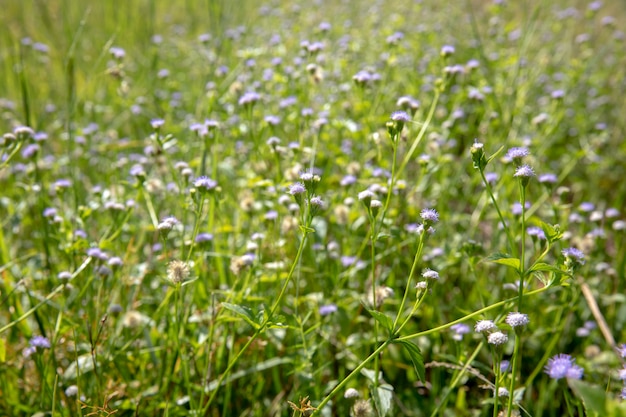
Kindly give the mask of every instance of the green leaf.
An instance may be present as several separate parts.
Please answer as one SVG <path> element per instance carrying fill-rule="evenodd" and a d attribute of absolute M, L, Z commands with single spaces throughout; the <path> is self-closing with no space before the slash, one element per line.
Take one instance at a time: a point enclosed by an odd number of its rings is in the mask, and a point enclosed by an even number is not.
<path fill-rule="evenodd" d="M 487 164 L 493 160 L 504 148 L 504 145 L 503 145 L 494 153 L 487 159 Z"/>
<path fill-rule="evenodd" d="M 500 264 L 511 267 L 517 271 L 519 271 L 520 267 L 520 262 L 518 258 L 513 258 L 506 254 L 498 253 L 494 253 L 485 259 L 485 261 Z"/>
<path fill-rule="evenodd" d="M 4 363 L 6 360 L 6 344 L 4 339 L 0 338 L 0 363 Z"/>
<path fill-rule="evenodd" d="M 392 407 L 393 389 L 392 385 L 386 384 L 382 384 L 375 389 L 373 389 L 373 386 L 370 386 L 370 390 L 372 394 L 376 408 L 377 413 L 379 417 L 383 417 L 387 416 Z"/>
<path fill-rule="evenodd" d="M 414 366 L 416 372 L 420 381 L 425 382 L 425 370 L 424 361 L 419 348 L 413 343 L 407 340 L 397 340 L 393 342 L 393 343 L 402 345 L 409 354 Z"/>
<path fill-rule="evenodd" d="M 369 310 L 367 310 L 374 319 L 386 329 L 387 329 L 390 334 L 393 332 L 393 321 L 390 317 L 383 313 L 376 310 L 367 309 Z"/>
<path fill-rule="evenodd" d="M 603 388 L 588 384 L 580 380 L 568 379 L 568 383 L 570 387 L 576 395 L 576 396 L 582 400 L 587 416 L 606 416 L 606 394 Z"/>
<path fill-rule="evenodd" d="M 562 270 L 555 266 L 545 263 L 540 262 L 533 265 L 528 272 L 529 273 L 540 271 L 542 271 L 553 272 L 557 274 L 561 274 L 570 275 L 566 271 Z"/>
<path fill-rule="evenodd" d="M 253 313 L 250 308 L 234 304 L 228 303 L 221 303 L 222 307 L 233 312 L 245 320 L 249 324 L 256 329 L 259 329 L 259 324 L 255 322 Z"/>

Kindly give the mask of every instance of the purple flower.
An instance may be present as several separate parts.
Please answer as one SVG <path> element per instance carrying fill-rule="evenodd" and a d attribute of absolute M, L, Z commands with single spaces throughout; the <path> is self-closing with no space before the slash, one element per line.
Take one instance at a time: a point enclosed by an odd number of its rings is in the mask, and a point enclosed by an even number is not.
<path fill-rule="evenodd" d="M 517 312 L 512 312 L 507 315 L 505 322 L 509 325 L 514 328 L 517 327 L 526 326 L 529 322 L 528 316 L 525 314 Z"/>
<path fill-rule="evenodd" d="M 475 325 L 474 330 L 479 333 L 488 332 L 498 329 L 497 328 L 494 322 L 490 320 L 479 320 Z"/>
<path fill-rule="evenodd" d="M 527 232 L 531 237 L 534 237 L 540 240 L 546 240 L 546 237 L 544 232 L 541 228 L 534 226 L 530 227 L 528 227 Z"/>
<path fill-rule="evenodd" d="M 257 102 L 261 99 L 261 97 L 258 93 L 254 92 L 247 92 L 241 96 L 238 102 L 239 105 L 242 106 L 252 105 Z"/>
<path fill-rule="evenodd" d="M 162 127 L 164 124 L 165 123 L 163 119 L 152 119 L 150 123 L 151 123 L 152 128 L 156 130 Z"/>
<path fill-rule="evenodd" d="M 305 186 L 301 183 L 298 182 L 293 184 L 289 187 L 289 194 L 294 195 L 294 196 L 302 194 L 306 192 L 306 190 Z"/>
<path fill-rule="evenodd" d="M 391 114 L 391 120 L 395 122 L 407 123 L 410 122 L 410 116 L 404 111 L 396 111 Z"/>
<path fill-rule="evenodd" d="M 516 177 L 523 178 L 521 179 L 533 177 L 535 174 L 532 168 L 528 165 L 523 165 L 519 167 L 518 167 L 514 175 Z"/>
<path fill-rule="evenodd" d="M 425 223 L 432 224 L 437 223 L 439 220 L 439 215 L 437 211 L 433 209 L 425 209 L 421 211 L 420 216 L 422 218 Z"/>
<path fill-rule="evenodd" d="M 538 181 L 541 183 L 548 184 L 552 184 L 557 183 L 558 179 L 556 175 L 552 173 L 544 173 L 546 174 L 542 174 L 538 177 Z"/>
<path fill-rule="evenodd" d="M 508 336 L 504 333 L 500 331 L 494 331 L 494 332 L 488 335 L 487 339 L 489 344 L 495 345 L 496 346 L 504 344 L 508 341 Z"/>
<path fill-rule="evenodd" d="M 562 250 L 562 254 L 568 259 L 573 262 L 580 265 L 584 265 L 585 263 L 585 256 L 583 252 L 575 248 L 571 247 L 566 249 Z"/>
<path fill-rule="evenodd" d="M 568 378 L 575 379 L 581 379 L 583 375 L 583 369 L 575 364 L 575 360 L 570 355 L 564 354 L 559 354 L 549 359 L 545 367 L 545 371 L 551 379 L 557 379 Z"/>
<path fill-rule="evenodd" d="M 454 332 L 453 339 L 457 341 L 461 341 L 463 338 L 463 336 L 471 331 L 471 329 L 469 325 L 462 323 L 458 323 L 452 326 L 451 325 L 450 330 Z"/>
<path fill-rule="evenodd" d="M 347 186 L 356 183 L 357 179 L 354 175 L 346 175 L 341 179 L 340 184 L 342 186 Z"/>
<path fill-rule="evenodd" d="M 527 148 L 523 147 L 514 147 L 509 149 L 505 157 L 508 159 L 513 160 L 519 160 L 529 155 L 529 151 Z"/>
<path fill-rule="evenodd" d="M 436 271 L 427 268 L 423 271 L 422 276 L 423 277 L 427 279 L 431 279 L 435 280 L 439 279 L 439 273 Z"/>
<path fill-rule="evenodd" d="M 324 305 L 320 306 L 319 311 L 320 316 L 324 316 L 337 312 L 338 308 L 335 304 L 326 304 L 328 305 Z"/>
<path fill-rule="evenodd" d="M 39 152 L 41 148 L 38 144 L 29 144 L 22 150 L 21 154 L 24 159 L 29 159 Z"/>
<path fill-rule="evenodd" d="M 29 340 L 29 345 L 34 348 L 49 349 L 51 346 L 50 342 L 47 338 L 43 336 L 38 335 L 33 337 Z"/>
<path fill-rule="evenodd" d="M 206 176 L 203 176 L 196 178 L 193 183 L 196 188 L 202 191 L 209 191 L 214 190 L 217 185 L 216 181 Z"/>
<path fill-rule="evenodd" d="M 441 48 L 440 55 L 446 57 L 451 55 L 454 54 L 455 50 L 454 46 L 449 45 L 445 45 Z"/>
<path fill-rule="evenodd" d="M 213 240 L 213 235 L 209 233 L 200 233 L 196 236 L 195 241 L 197 243 L 201 243 L 208 242 Z"/>

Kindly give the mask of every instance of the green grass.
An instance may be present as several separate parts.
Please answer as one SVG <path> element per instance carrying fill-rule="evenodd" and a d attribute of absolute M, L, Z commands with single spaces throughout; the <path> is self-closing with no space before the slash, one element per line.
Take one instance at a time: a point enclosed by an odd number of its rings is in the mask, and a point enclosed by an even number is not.
<path fill-rule="evenodd" d="M 447 2 L 341 1 L 186 1 L 86 2 L 5 1 L 0 18 L 0 166 L 0 415 L 21 416 L 228 416 L 376 416 L 626 415 L 620 397 L 626 303 L 625 186 L 625 36 L 626 9 L 618 2 L 608 2 L 595 12 L 587 3 L 572 1 Z M 584 371 L 582 378 L 551 379 L 544 367 L 559 353 L 569 354 Z M 493 332 L 473 332 L 478 320 L 492 320 L 509 340 L 495 346 Z M 530 323 L 516 330 L 504 321 L 512 311 L 527 314 Z M 530 153 L 519 161 L 505 158 L 511 147 L 526 147 Z M 529 164 L 536 175 L 527 180 L 515 176 L 520 164 Z M 584 264 L 562 254 L 568 247 L 583 251 Z M 407 95 L 420 102 L 419 108 L 403 108 L 397 101 Z M 401 124 L 391 118 L 394 111 L 405 110 L 410 121 Z M 249 91 L 261 95 L 252 105 L 239 102 Z M 196 180 L 203 175 L 217 182 L 205 189 Z M 438 272 L 438 280 L 422 277 L 428 269 Z M 515 393 L 494 398 L 499 387 Z M 40 335 L 51 345 L 33 347 Z M 530 235 L 538 228 L 547 236 L 542 240 Z M 458 335 L 459 324 L 466 324 L 470 333 Z M 511 361 L 508 370 L 499 371 L 502 360 Z M 371 81 L 355 80 L 366 70 Z M 557 180 L 541 182 L 551 172 Z"/>

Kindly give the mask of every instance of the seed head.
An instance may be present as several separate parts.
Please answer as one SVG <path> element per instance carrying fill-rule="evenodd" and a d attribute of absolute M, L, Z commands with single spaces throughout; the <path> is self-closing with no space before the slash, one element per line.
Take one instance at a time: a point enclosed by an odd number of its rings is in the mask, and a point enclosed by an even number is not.
<path fill-rule="evenodd" d="M 186 262 L 178 260 L 173 260 L 168 264 L 167 273 L 167 278 L 174 284 L 178 284 L 184 282 L 188 278 L 190 274 L 190 270 L 189 266 Z"/>

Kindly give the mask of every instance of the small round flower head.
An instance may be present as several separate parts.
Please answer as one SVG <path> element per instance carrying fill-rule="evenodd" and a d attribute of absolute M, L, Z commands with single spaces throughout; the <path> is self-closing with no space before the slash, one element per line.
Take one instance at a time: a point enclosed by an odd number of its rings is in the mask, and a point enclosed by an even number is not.
<path fill-rule="evenodd" d="M 504 333 L 500 331 L 496 331 L 488 335 L 487 339 L 488 343 L 494 345 L 498 346 L 503 344 L 507 342 L 508 340 L 508 336 Z"/>
<path fill-rule="evenodd" d="M 450 45 L 444 45 L 441 49 L 440 54 L 442 55 L 440 56 L 446 57 L 451 55 L 454 54 L 455 50 L 454 46 Z"/>
<path fill-rule="evenodd" d="M 115 59 L 120 60 L 124 58 L 126 54 L 125 50 L 123 48 L 114 46 L 109 49 L 109 52 Z"/>
<path fill-rule="evenodd" d="M 187 279 L 190 274 L 190 270 L 189 266 L 186 262 L 178 260 L 174 260 L 169 263 L 167 269 L 167 277 L 173 284 L 177 284 L 181 283 Z"/>
<path fill-rule="evenodd" d="M 121 258 L 116 256 L 117 257 L 111 257 L 108 261 L 108 265 L 113 266 L 121 266 L 123 265 L 123 261 Z"/>
<path fill-rule="evenodd" d="M 505 373 L 509 371 L 510 369 L 510 361 L 508 360 L 502 360 L 500 363 L 500 371 L 501 373 Z"/>
<path fill-rule="evenodd" d="M 416 289 L 421 290 L 426 290 L 428 286 L 428 285 L 427 281 L 418 281 L 415 286 Z"/>
<path fill-rule="evenodd" d="M 531 226 L 533 227 L 528 227 L 527 230 L 528 235 L 539 240 L 546 240 L 545 232 L 540 228 L 535 226 Z"/>
<path fill-rule="evenodd" d="M 538 180 L 540 183 L 545 184 L 555 184 L 558 180 L 557 176 L 555 174 L 551 173 L 547 173 L 539 175 Z"/>
<path fill-rule="evenodd" d="M 62 280 L 66 280 L 71 279 L 72 275 L 69 271 L 61 271 L 63 272 L 59 272 L 58 276 L 57 274 L 58 279 Z"/>
<path fill-rule="evenodd" d="M 626 344 L 621 344 L 615 349 L 617 349 L 617 353 L 619 354 L 621 358 L 626 358 Z"/>
<path fill-rule="evenodd" d="M 576 365 L 574 359 L 570 355 L 564 354 L 559 354 L 549 359 L 545 367 L 545 371 L 551 379 L 556 379 L 567 378 L 578 379 L 582 378 L 583 372 L 582 368 Z"/>
<path fill-rule="evenodd" d="M 573 264 L 584 265 L 585 263 L 585 257 L 584 253 L 577 249 L 572 247 L 562 250 L 562 253 L 569 261 L 575 263 Z"/>
<path fill-rule="evenodd" d="M 247 92 L 241 96 L 238 102 L 240 106 L 250 106 L 254 104 L 259 101 L 261 97 L 258 93 L 254 92 Z"/>
<path fill-rule="evenodd" d="M 317 196 L 313 196 L 312 198 L 311 196 L 310 202 L 311 206 L 318 209 L 323 209 L 325 208 L 325 204 L 321 197 Z"/>
<path fill-rule="evenodd" d="M 306 192 L 306 188 L 305 187 L 302 183 L 298 182 L 291 185 L 290 185 L 288 193 L 294 196 L 302 194 Z"/>
<path fill-rule="evenodd" d="M 437 223 L 439 220 L 439 215 L 437 211 L 433 209 L 425 209 L 421 211 L 420 216 L 424 222 L 425 224 L 429 224 L 429 225 Z"/>
<path fill-rule="evenodd" d="M 490 320 L 481 320 L 476 323 L 474 328 L 476 332 L 480 333 L 489 332 L 497 329 L 497 328 L 494 322 Z"/>
<path fill-rule="evenodd" d="M 65 395 L 68 397 L 73 397 L 77 395 L 79 390 L 78 389 L 77 385 L 69 385 L 65 390 Z"/>
<path fill-rule="evenodd" d="M 624 365 L 624 366 L 622 369 L 618 370 L 618 378 L 619 380 L 626 381 L 626 365 Z"/>
<path fill-rule="evenodd" d="M 195 188 L 203 192 L 208 192 L 214 190 L 217 186 L 217 182 L 214 180 L 206 176 L 202 176 L 197 178 L 196 178 L 193 183 Z"/>
<path fill-rule="evenodd" d="M 200 233 L 196 236 L 195 241 L 197 243 L 203 243 L 208 242 L 213 240 L 213 235 L 209 233 Z"/>
<path fill-rule="evenodd" d="M 507 315 L 507 317 L 504 321 L 509 325 L 514 328 L 524 326 L 526 326 L 529 322 L 528 316 L 525 314 L 517 312 L 512 312 Z"/>
<path fill-rule="evenodd" d="M 19 126 L 14 129 L 13 134 L 20 140 L 28 139 L 34 136 L 35 134 L 34 130 L 32 128 L 25 126 Z"/>
<path fill-rule="evenodd" d="M 352 416 L 357 417 L 372 417 L 374 414 L 374 410 L 370 401 L 363 399 L 358 399 L 354 404 L 352 408 Z"/>
<path fill-rule="evenodd" d="M 319 311 L 320 316 L 324 316 L 337 312 L 338 310 L 337 306 L 334 304 L 326 304 L 328 305 L 324 305 L 320 306 Z"/>
<path fill-rule="evenodd" d="M 391 120 L 395 122 L 407 123 L 410 122 L 410 116 L 404 111 L 396 111 L 391 114 Z"/>
<path fill-rule="evenodd" d="M 509 390 L 504 387 L 499 387 L 498 392 L 498 396 L 501 397 L 508 397 L 509 395 Z"/>
<path fill-rule="evenodd" d="M 454 331 L 453 339 L 457 341 L 461 341 L 462 340 L 464 335 L 470 332 L 471 330 L 470 326 L 464 323 L 458 323 L 456 324 L 451 326 L 450 329 L 453 333 Z"/>
<path fill-rule="evenodd" d="M 352 388 L 348 388 L 345 392 L 344 394 L 344 398 L 348 399 L 352 398 L 356 398 L 360 397 L 360 395 L 358 391 L 356 389 Z"/>
<path fill-rule="evenodd" d="M 534 176 L 535 174 L 532 168 L 528 165 L 523 165 L 519 167 L 518 167 L 514 175 L 515 177 L 524 178 L 530 178 Z"/>
<path fill-rule="evenodd" d="M 369 207 L 371 200 L 375 198 L 376 196 L 372 191 L 368 190 L 364 190 L 364 191 L 358 193 L 358 199 L 364 203 L 365 205 Z"/>
<path fill-rule="evenodd" d="M 43 336 L 38 335 L 33 337 L 29 340 L 29 345 L 34 348 L 49 349 L 51 346 L 50 342 L 47 338 Z"/>
<path fill-rule="evenodd" d="M 514 147 L 509 149 L 505 155 L 506 159 L 517 161 L 519 161 L 523 158 L 529 155 L 529 151 L 527 148 L 523 147 Z"/>
<path fill-rule="evenodd" d="M 166 122 L 162 119 L 152 119 L 150 122 L 151 125 L 153 129 L 157 130 L 161 128 L 164 124 Z"/>
<path fill-rule="evenodd" d="M 435 280 L 439 279 L 439 274 L 438 272 L 427 268 L 423 271 L 422 276 L 423 277 L 427 279 L 431 279 Z"/>

